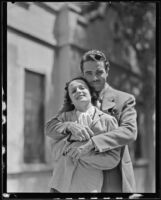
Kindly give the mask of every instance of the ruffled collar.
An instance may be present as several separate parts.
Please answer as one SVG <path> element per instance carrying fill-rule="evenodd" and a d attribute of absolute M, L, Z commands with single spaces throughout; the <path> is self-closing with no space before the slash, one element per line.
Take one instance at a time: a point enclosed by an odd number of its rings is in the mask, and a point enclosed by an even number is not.
<path fill-rule="evenodd" d="M 88 110 L 84 112 L 79 111 L 75 109 L 76 116 L 77 118 L 77 122 L 82 125 L 86 126 L 90 126 L 91 125 L 93 121 L 93 117 L 95 112 L 95 108 L 94 106 L 90 106 Z"/>

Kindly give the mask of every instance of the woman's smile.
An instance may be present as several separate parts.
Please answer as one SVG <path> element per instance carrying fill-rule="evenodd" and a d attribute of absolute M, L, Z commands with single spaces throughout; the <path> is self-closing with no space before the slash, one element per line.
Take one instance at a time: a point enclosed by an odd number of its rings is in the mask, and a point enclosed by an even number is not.
<path fill-rule="evenodd" d="M 87 84 L 82 80 L 74 80 L 71 82 L 70 83 L 68 87 L 69 92 L 69 96 L 73 104 L 77 110 L 81 110 L 81 111 L 86 109 L 86 107 L 88 107 L 91 103 L 91 96 L 89 88 Z"/>
<path fill-rule="evenodd" d="M 76 100 L 79 100 L 83 98 L 83 97 L 87 97 L 86 96 L 85 94 L 80 94 L 76 96 Z"/>

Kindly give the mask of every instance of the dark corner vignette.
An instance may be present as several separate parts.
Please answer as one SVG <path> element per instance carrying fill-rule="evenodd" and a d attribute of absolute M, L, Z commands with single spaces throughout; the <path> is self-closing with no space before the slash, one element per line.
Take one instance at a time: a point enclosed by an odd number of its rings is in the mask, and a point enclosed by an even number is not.
<path fill-rule="evenodd" d="M 3 1 L 1 3 L 1 78 L 2 90 L 1 88 L 2 94 L 1 92 L 2 96 L 2 128 L 1 126 L 2 134 L 1 140 L 2 148 L 2 169 L 1 167 L 2 172 L 1 175 L 2 175 L 1 179 L 2 177 L 2 188 L 3 194 L 7 192 L 7 151 L 7 3 Z"/>
<path fill-rule="evenodd" d="M 161 100 L 161 92 L 159 91 L 161 87 L 161 79 L 158 77 L 161 77 L 161 72 L 160 68 L 161 62 L 160 58 L 161 52 L 161 3 L 157 1 L 156 5 L 157 7 L 157 19 L 156 48 L 156 53 L 157 57 L 156 64 L 156 108 L 158 107 L 160 109 L 156 109 L 156 192 L 154 193 L 145 193 L 133 194 L 123 193 L 117 194 L 113 193 L 105 194 L 101 193 L 97 194 L 85 193 L 64 193 L 60 194 L 42 193 L 7 193 L 7 118 L 7 62 L 7 7 L 6 2 L 1 3 L 1 9 L 3 9 L 2 14 L 3 23 L 3 27 L 1 31 L 2 36 L 1 49 L 3 49 L 2 54 L 1 52 L 2 58 L 3 74 L 2 81 L 3 85 L 2 85 L 4 93 L 2 95 L 3 100 L 6 105 L 3 112 L 5 117 L 4 122 L 2 126 L 2 152 L 3 158 L 2 168 L 3 172 L 2 174 L 3 178 L 2 182 L 3 194 L 3 199 L 51 199 L 55 198 L 64 199 L 70 198 L 75 199 L 125 199 L 123 198 L 130 199 L 161 199 L 161 174 L 160 170 L 161 166 L 161 158 L 160 160 L 161 149 L 160 145 L 161 141 L 160 130 L 161 132 L 160 118 L 161 108 L 160 104 Z M 15 3 L 15 0 L 10 2 Z M 159 40 L 159 45 L 157 44 Z"/>

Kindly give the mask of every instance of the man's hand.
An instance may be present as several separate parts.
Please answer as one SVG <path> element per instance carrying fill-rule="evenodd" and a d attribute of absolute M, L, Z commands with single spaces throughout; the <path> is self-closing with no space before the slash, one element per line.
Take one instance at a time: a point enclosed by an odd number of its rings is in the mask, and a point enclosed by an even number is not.
<path fill-rule="evenodd" d="M 88 127 L 85 127 L 79 124 L 71 122 L 71 124 L 70 122 L 67 128 L 67 131 L 70 131 L 72 135 L 72 139 L 73 138 L 78 141 L 84 141 L 89 140 L 93 135 L 94 137 L 94 134 L 92 130 Z"/>
<path fill-rule="evenodd" d="M 85 155 L 91 151 L 94 147 L 92 140 L 90 139 L 89 141 L 83 144 L 78 146 L 79 143 L 80 145 L 80 142 L 74 142 L 71 144 L 67 146 L 66 147 L 64 150 L 64 155 L 65 155 L 69 156 L 73 158 L 73 160 L 76 160 L 77 161 L 80 157 Z"/>

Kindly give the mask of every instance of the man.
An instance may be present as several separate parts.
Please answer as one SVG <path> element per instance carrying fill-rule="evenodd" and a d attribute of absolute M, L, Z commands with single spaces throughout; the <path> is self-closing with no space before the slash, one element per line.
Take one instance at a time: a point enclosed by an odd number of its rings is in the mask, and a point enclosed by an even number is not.
<path fill-rule="evenodd" d="M 77 159 L 87 153 L 92 149 L 101 153 L 118 147 L 122 147 L 121 161 L 119 165 L 115 169 L 109 170 L 104 170 L 104 181 L 102 189 L 102 192 L 135 192 L 135 182 L 133 169 L 127 145 L 131 142 L 135 141 L 137 136 L 136 112 L 134 107 L 135 105 L 135 98 L 130 94 L 114 89 L 106 82 L 108 75 L 110 65 L 104 54 L 100 51 L 96 50 L 93 50 L 86 52 L 82 58 L 80 67 L 83 76 L 95 90 L 98 93 L 100 101 L 98 105 L 102 111 L 112 115 L 117 119 L 120 127 L 106 134 L 101 134 L 94 136 L 92 132 L 89 128 L 83 127 L 75 123 L 71 122 L 67 122 L 63 123 L 63 129 L 62 124 L 57 117 L 52 118 L 46 125 L 46 134 L 55 140 L 58 140 L 70 133 L 76 138 L 82 141 L 88 140 L 88 142 L 77 149 L 72 148 L 72 145 L 66 149 L 66 154 L 70 156 L 76 157 Z M 61 112 L 65 111 L 70 110 L 65 101 L 65 103 Z"/>

